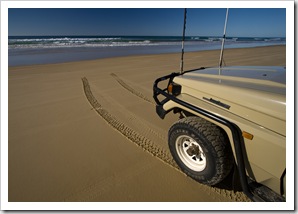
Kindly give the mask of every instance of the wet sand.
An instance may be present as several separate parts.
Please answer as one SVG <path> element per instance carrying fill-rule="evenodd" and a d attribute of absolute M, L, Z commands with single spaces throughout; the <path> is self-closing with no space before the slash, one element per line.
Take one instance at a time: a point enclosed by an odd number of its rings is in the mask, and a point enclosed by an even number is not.
<path fill-rule="evenodd" d="M 67 63 L 16 67 L 9 67 L 8 80 L 8 121 L 8 183 L 8 202 L 75 202 L 79 201 L 118 202 L 220 202 L 250 201 L 242 192 L 234 192 L 228 188 L 204 186 L 186 176 L 178 169 L 171 156 L 167 146 L 167 129 L 178 119 L 178 115 L 170 114 L 162 121 L 156 114 L 152 93 L 152 85 L 156 78 L 179 70 L 180 62 L 180 54 L 161 54 L 155 55 L 133 56 Z M 242 65 L 286 66 L 286 46 L 273 46 L 253 48 L 225 50 L 224 61 L 227 66 Z M 204 51 L 185 54 L 185 70 L 205 66 L 217 66 L 220 51 Z M 225 183 L 230 184 L 230 179 Z"/>

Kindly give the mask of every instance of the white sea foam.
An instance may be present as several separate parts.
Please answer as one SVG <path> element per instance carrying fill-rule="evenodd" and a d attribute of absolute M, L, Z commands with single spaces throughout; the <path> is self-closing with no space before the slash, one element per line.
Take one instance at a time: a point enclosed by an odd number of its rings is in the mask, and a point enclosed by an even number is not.
<path fill-rule="evenodd" d="M 53 48 L 57 48 L 64 47 L 62 48 L 83 47 L 125 47 L 134 46 L 132 47 L 141 46 L 176 46 L 182 43 L 180 37 L 115 37 L 88 37 L 84 36 L 80 37 L 65 37 L 60 37 L 13 37 L 8 40 L 9 45 L 9 49 L 24 49 Z M 226 38 L 226 41 L 235 45 L 243 43 L 252 43 L 252 47 L 256 41 L 260 45 L 275 43 L 285 44 L 285 38 L 249 38 L 234 37 L 230 38 Z M 208 45 L 215 45 L 222 41 L 222 38 L 218 37 L 207 37 L 193 36 L 191 37 L 187 37 L 186 42 L 191 45 L 206 47 Z"/>

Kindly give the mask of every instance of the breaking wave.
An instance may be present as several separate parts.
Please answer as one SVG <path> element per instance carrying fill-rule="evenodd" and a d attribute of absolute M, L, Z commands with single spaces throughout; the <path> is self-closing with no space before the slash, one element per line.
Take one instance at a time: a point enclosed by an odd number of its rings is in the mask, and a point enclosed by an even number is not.
<path fill-rule="evenodd" d="M 115 47 L 138 46 L 148 46 L 171 45 L 179 45 L 182 38 L 178 36 L 9 36 L 8 41 L 9 49 L 19 49 L 28 48 L 32 49 L 37 48 L 81 47 Z M 261 43 L 265 45 L 273 43 L 280 44 L 285 44 L 286 40 L 285 38 L 277 37 L 279 38 L 259 37 L 227 37 L 226 40 L 227 43 L 235 44 L 242 43 Z M 221 37 L 199 36 L 189 36 L 185 38 L 186 43 L 197 45 L 204 45 L 220 43 L 223 39 Z"/>

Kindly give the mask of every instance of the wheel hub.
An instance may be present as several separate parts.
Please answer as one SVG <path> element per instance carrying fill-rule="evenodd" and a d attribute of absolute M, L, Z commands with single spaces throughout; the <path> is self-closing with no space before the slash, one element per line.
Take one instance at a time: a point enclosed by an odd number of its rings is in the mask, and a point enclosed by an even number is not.
<path fill-rule="evenodd" d="M 186 151 L 189 156 L 199 156 L 201 153 L 199 147 L 193 144 L 192 143 L 190 147 L 189 145 L 189 147 Z"/>

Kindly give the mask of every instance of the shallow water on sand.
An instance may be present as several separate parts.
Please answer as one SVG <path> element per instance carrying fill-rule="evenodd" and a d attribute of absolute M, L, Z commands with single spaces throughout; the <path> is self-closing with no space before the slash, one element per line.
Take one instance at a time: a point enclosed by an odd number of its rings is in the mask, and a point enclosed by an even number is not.
<path fill-rule="evenodd" d="M 63 47 L 41 48 L 10 48 L 8 51 L 8 65 L 11 66 L 31 65 L 38 64 L 48 64 L 68 62 L 87 60 L 91 60 L 103 58 L 138 55 L 149 54 L 153 54 L 174 53 L 181 52 L 181 44 L 177 42 L 177 43 L 169 45 L 162 45 L 140 46 L 116 46 L 94 47 Z M 221 41 L 210 43 L 204 43 L 186 42 L 184 50 L 186 52 L 200 51 L 207 50 L 217 50 L 221 48 Z M 280 42 L 263 43 L 265 42 L 244 42 L 242 43 L 226 42 L 225 47 L 226 49 L 233 48 L 242 48 L 264 46 L 280 45 Z"/>

